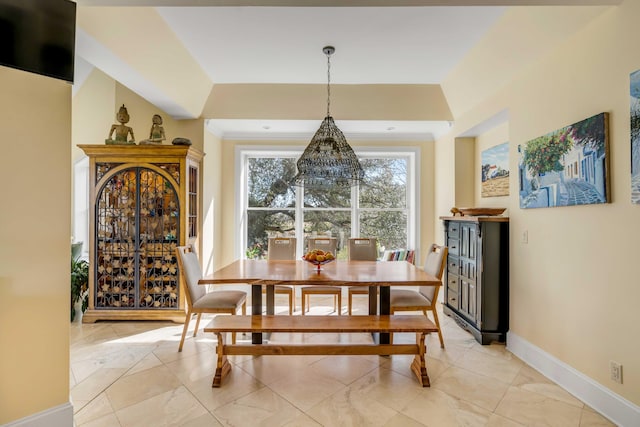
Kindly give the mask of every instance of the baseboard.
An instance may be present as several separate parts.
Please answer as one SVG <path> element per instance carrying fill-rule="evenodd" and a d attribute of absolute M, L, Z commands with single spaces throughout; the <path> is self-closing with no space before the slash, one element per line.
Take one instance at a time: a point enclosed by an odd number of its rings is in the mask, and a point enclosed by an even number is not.
<path fill-rule="evenodd" d="M 6 424 L 2 427 L 73 427 L 73 408 L 72 403 L 68 402 L 66 403 L 26 417 Z"/>
<path fill-rule="evenodd" d="M 599 383 L 536 346 L 530 343 L 512 332 L 507 332 L 507 349 L 529 365 L 562 387 L 576 397 L 617 425 L 623 427 L 640 426 L 640 407 L 613 392 Z"/>

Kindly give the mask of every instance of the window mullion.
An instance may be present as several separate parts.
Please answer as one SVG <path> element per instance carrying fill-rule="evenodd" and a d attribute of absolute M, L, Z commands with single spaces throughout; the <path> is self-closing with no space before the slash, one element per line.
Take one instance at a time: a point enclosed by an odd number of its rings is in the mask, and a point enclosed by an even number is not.
<path fill-rule="evenodd" d="M 297 241 L 297 254 L 304 254 L 304 208 L 304 187 L 296 187 L 295 219 L 296 217 L 295 226 L 296 231 L 295 233 Z"/>
<path fill-rule="evenodd" d="M 353 186 L 351 191 L 352 221 L 352 237 L 360 237 L 359 214 L 359 185 Z"/>

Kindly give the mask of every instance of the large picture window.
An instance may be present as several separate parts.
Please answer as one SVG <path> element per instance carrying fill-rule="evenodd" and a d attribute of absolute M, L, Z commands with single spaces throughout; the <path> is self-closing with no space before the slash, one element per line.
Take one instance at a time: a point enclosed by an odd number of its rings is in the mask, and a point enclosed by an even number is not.
<path fill-rule="evenodd" d="M 302 152 L 286 150 L 244 147 L 237 147 L 237 158 L 240 163 L 238 215 L 242 235 L 239 244 L 242 258 L 263 259 L 267 257 L 268 237 L 297 237 L 297 254 L 304 254 L 306 238 L 316 236 L 329 236 L 337 238 L 338 246 L 337 255 L 339 259 L 346 259 L 347 240 L 351 237 L 377 237 L 381 255 L 384 250 L 401 249 L 416 249 L 417 196 L 416 191 L 417 168 L 416 163 L 417 149 L 411 148 L 390 151 L 356 150 L 365 172 L 365 178 L 360 186 L 311 189 L 295 186 L 292 181 L 296 173 L 296 161 Z"/>

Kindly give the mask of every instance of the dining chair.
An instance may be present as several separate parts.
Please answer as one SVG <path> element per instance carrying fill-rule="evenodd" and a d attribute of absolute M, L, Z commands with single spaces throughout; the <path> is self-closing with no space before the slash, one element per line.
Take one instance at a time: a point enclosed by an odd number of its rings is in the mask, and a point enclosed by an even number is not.
<path fill-rule="evenodd" d="M 441 347 L 444 348 L 444 342 L 437 312 L 437 300 L 440 286 L 420 286 L 417 291 L 413 290 L 393 289 L 390 290 L 390 314 L 394 314 L 397 311 L 422 311 L 426 317 L 428 310 L 432 313 L 438 332 Z M 432 244 L 425 259 L 423 270 L 429 274 L 441 280 L 447 260 L 448 247 Z"/>
<path fill-rule="evenodd" d="M 239 307 L 241 307 L 243 316 L 246 314 L 246 303 L 247 293 L 243 291 L 231 290 L 222 290 L 207 292 L 206 286 L 197 284 L 203 276 L 199 260 L 191 245 L 188 246 L 180 246 L 176 248 L 181 287 L 186 298 L 187 308 L 187 312 L 178 351 L 181 352 L 190 321 L 193 314 L 197 314 L 197 318 L 193 336 L 195 337 L 197 333 L 202 313 L 225 314 L 235 315 Z M 232 335 L 232 343 L 235 343 L 235 332 Z"/>
<path fill-rule="evenodd" d="M 377 240 L 376 238 L 350 238 L 348 241 L 348 260 L 372 261 L 376 261 L 378 257 Z M 353 295 L 368 295 L 369 291 L 368 287 L 353 286 L 348 288 L 348 314 L 352 316 Z"/>
<path fill-rule="evenodd" d="M 296 256 L 296 245 L 297 239 L 295 238 L 273 237 L 275 238 L 269 238 L 268 243 L 267 260 L 295 260 Z M 294 306 L 295 299 L 294 288 L 290 286 L 279 285 L 275 285 L 274 290 L 276 295 L 287 295 L 289 304 L 289 315 L 292 315 L 295 307 Z M 266 288 L 264 285 L 261 292 L 266 293 Z"/>
<path fill-rule="evenodd" d="M 342 288 L 338 286 L 306 286 L 301 288 L 302 315 L 304 315 L 306 310 L 310 310 L 310 295 L 333 295 L 334 299 L 334 310 L 339 315 L 341 314 L 342 292 Z M 307 252 L 308 252 L 314 249 L 320 249 L 326 252 L 328 251 L 335 255 L 336 255 L 337 243 L 337 239 L 330 237 L 312 237 L 307 239 Z"/>

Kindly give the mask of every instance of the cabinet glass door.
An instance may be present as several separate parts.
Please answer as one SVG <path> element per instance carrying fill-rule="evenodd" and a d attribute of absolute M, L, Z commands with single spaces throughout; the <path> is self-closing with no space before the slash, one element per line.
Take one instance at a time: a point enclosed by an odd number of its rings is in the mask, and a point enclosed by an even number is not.
<path fill-rule="evenodd" d="M 175 252 L 179 239 L 179 200 L 175 187 L 161 174 L 148 168 L 134 167 L 114 173 L 99 191 L 96 206 L 96 232 L 95 307 L 114 309 L 176 309 L 179 304 L 179 284 Z"/>

